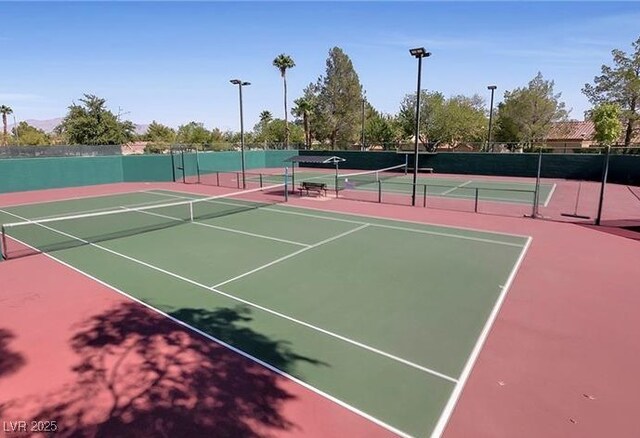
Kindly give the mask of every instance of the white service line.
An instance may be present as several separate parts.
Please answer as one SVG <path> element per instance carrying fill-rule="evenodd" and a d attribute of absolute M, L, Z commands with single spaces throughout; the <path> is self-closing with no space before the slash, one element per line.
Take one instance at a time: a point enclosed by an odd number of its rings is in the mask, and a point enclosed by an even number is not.
<path fill-rule="evenodd" d="M 162 311 L 140 300 L 76 267 L 48 253 L 42 254 L 52 260 L 68 268 L 141 305 L 158 314 L 167 318 L 175 323 L 228 349 L 287 379 L 320 396 L 325 398 L 338 405 L 358 415 L 403 438 L 412 438 L 412 435 L 400 430 L 369 414 L 329 394 L 254 356 L 181 320 Z M 12 237 L 12 239 L 27 247 L 32 249 L 37 252 L 38 249 Z"/>
<path fill-rule="evenodd" d="M 451 382 L 456 383 L 456 379 L 439 372 L 407 360 L 362 343 L 291 317 L 268 308 L 205 285 L 196 281 L 127 255 L 103 246 L 72 235 L 37 222 L 33 224 L 42 227 L 51 231 L 79 241 L 96 248 L 162 273 L 193 285 L 216 293 L 231 299 L 235 301 L 240 302 L 311 329 L 330 336 L 366 350 L 388 358 L 395 361 Z M 327 241 L 333 240 L 356 231 L 366 226 L 362 226 L 345 233 L 335 236 Z M 290 255 L 292 256 L 298 254 L 311 248 L 305 248 Z M 12 214 L 14 216 L 22 219 L 28 222 L 28 219 Z"/>
<path fill-rule="evenodd" d="M 309 250 L 325 244 L 365 228 L 370 224 L 363 224 L 363 225 L 340 234 L 331 237 L 299 250 L 251 270 L 232 278 L 211 286 L 212 289 L 214 289 L 259 271 L 288 259 Z"/>
<path fill-rule="evenodd" d="M 440 194 L 438 195 L 440 196 L 444 196 L 454 191 L 459 188 L 463 187 L 473 182 L 472 180 L 468 180 Z"/>
<path fill-rule="evenodd" d="M 529 237 L 521 252 L 508 277 L 497 300 L 466 363 L 455 387 L 436 425 L 431 434 L 431 438 L 437 438 L 441 436 L 451 416 L 459 398 L 479 355 L 502 305 L 528 250 L 532 241 L 532 237 Z"/>
<path fill-rule="evenodd" d="M 546 199 L 544 204 L 542 205 L 545 207 L 547 207 L 556 188 L 556 184 L 554 183 Z"/>
<path fill-rule="evenodd" d="M 238 234 L 247 235 L 253 237 L 275 241 L 308 248 L 312 245 L 289 240 L 244 231 L 225 227 L 218 226 L 197 221 L 186 221 L 182 219 L 158 213 L 142 210 L 138 211 L 134 210 L 134 212 L 142 213 L 159 217 L 161 217 L 176 221 L 187 223 L 192 223 L 192 224 L 220 230 Z M 129 207 L 123 206 L 123 210 Z"/>

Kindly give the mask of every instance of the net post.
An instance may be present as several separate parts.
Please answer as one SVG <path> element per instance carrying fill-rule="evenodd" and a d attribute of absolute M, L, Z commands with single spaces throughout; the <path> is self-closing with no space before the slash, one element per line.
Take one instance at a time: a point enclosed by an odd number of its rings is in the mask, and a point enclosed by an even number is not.
<path fill-rule="evenodd" d="M 425 183 L 423 186 L 423 207 L 426 208 L 427 204 L 427 186 Z"/>
<path fill-rule="evenodd" d="M 378 203 L 382 203 L 382 183 L 379 179 L 378 182 Z"/>
<path fill-rule="evenodd" d="M 475 190 L 475 201 L 474 212 L 477 213 L 478 211 L 479 192 L 479 188 L 476 187 Z"/>
<path fill-rule="evenodd" d="M 259 181 L 260 187 L 262 190 L 263 186 L 263 175 L 261 172 L 259 175 Z"/>
<path fill-rule="evenodd" d="M 217 185 L 219 188 L 220 184 L 220 180 L 219 171 L 216 171 L 216 179 Z"/>
<path fill-rule="evenodd" d="M 338 190 L 339 169 L 339 166 L 337 161 L 336 160 L 335 167 L 334 186 L 336 199 L 339 197 Z"/>
<path fill-rule="evenodd" d="M 241 185 L 240 182 L 240 173 L 238 172 L 236 172 L 237 187 L 238 189 L 242 188 L 239 186 Z M 243 176 L 244 178 L 244 173 Z"/>
<path fill-rule="evenodd" d="M 8 252 L 6 240 L 6 231 L 4 225 L 1 225 L 0 228 L 1 239 L 0 242 L 0 259 L 7 260 L 8 258 Z"/>

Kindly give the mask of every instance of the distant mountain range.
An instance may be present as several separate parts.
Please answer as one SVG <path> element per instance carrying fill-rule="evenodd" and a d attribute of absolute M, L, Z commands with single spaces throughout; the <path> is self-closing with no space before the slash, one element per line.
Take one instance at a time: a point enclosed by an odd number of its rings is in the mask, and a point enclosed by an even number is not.
<path fill-rule="evenodd" d="M 52 133 L 56 127 L 63 121 L 63 117 L 51 119 L 43 120 L 28 119 L 23 121 L 30 125 L 42 130 L 47 133 Z M 147 132 L 149 124 L 135 124 L 135 133 L 139 135 Z M 13 125 L 9 125 L 10 131 L 13 127 Z"/>

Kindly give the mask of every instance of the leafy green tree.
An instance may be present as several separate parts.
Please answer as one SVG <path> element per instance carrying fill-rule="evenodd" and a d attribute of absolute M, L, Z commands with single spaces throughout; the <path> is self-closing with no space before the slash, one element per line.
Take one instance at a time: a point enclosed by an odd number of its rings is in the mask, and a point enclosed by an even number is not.
<path fill-rule="evenodd" d="M 609 146 L 613 144 L 619 139 L 622 132 L 621 113 L 620 107 L 616 104 L 608 103 L 604 103 L 591 110 L 591 117 L 595 126 L 595 134 L 594 139 L 601 144 Z"/>
<path fill-rule="evenodd" d="M 479 142 L 483 140 L 487 131 L 487 119 L 484 107 L 484 101 L 480 96 L 476 95 L 470 97 L 459 95 L 447 99 L 442 108 L 436 115 L 437 119 L 435 125 L 437 130 L 434 135 L 438 141 L 445 143 L 454 148 L 460 144 L 466 142 Z"/>
<path fill-rule="evenodd" d="M 8 123 L 7 116 L 13 113 L 13 110 L 9 107 L 5 105 L 0 105 L 0 113 L 2 116 L 3 129 L 3 133 L 2 144 L 6 146 L 8 143 Z"/>
<path fill-rule="evenodd" d="M 178 143 L 190 145 L 207 145 L 211 140 L 211 132 L 206 129 L 202 123 L 193 121 L 179 127 L 176 136 L 176 140 Z"/>
<path fill-rule="evenodd" d="M 254 140 L 261 143 L 268 144 L 285 144 L 285 121 L 282 119 L 273 119 L 264 125 L 259 133 L 256 133 Z M 304 140 L 304 132 L 302 127 L 294 124 L 289 125 L 291 143 L 302 143 Z"/>
<path fill-rule="evenodd" d="M 500 119 L 499 125 L 509 126 L 515 133 L 516 140 L 529 146 L 534 142 L 542 141 L 548 133 L 554 123 L 564 120 L 567 116 L 564 103 L 560 101 L 561 93 L 554 94 L 554 82 L 543 78 L 542 74 L 538 73 L 526 86 L 505 92 L 504 99 L 499 108 L 498 115 Z"/>
<path fill-rule="evenodd" d="M 585 84 L 582 91 L 589 99 L 592 104 L 611 103 L 617 104 L 622 109 L 622 116 L 625 121 L 625 146 L 629 146 L 635 134 L 638 130 L 638 122 L 640 118 L 640 37 L 632 43 L 633 53 L 629 54 L 617 49 L 612 51 L 614 66 L 601 65 L 601 75 L 594 78 L 594 84 Z"/>
<path fill-rule="evenodd" d="M 284 54 L 279 54 L 273 61 L 274 66 L 279 69 L 281 76 L 283 80 L 284 98 L 285 141 L 284 139 L 285 148 L 288 148 L 289 138 L 288 116 L 287 99 L 287 90 L 286 71 L 291 68 L 295 67 L 295 63 L 293 59 L 288 55 Z"/>
<path fill-rule="evenodd" d="M 494 142 L 509 143 L 516 143 L 520 141 L 519 136 L 519 130 L 514 120 L 505 116 L 501 116 L 504 104 L 500 103 L 494 112 L 494 123 L 495 125 L 493 139 Z"/>
<path fill-rule="evenodd" d="M 367 144 L 381 144 L 386 150 L 394 145 L 401 136 L 401 132 L 393 116 L 389 115 L 381 114 L 374 110 L 373 114 L 367 117 L 365 125 L 365 140 Z"/>
<path fill-rule="evenodd" d="M 337 146 L 344 147 L 352 145 L 357 139 L 359 135 L 361 103 L 362 99 L 362 88 L 357 74 L 349 57 L 339 47 L 335 47 L 330 50 L 326 63 L 326 74 L 318 80 L 317 89 L 319 90 L 315 114 L 317 134 L 320 138 L 329 140 L 334 150 Z"/>
<path fill-rule="evenodd" d="M 49 145 L 52 143 L 50 137 L 42 130 L 32 126 L 25 122 L 20 122 L 18 125 L 13 127 L 12 133 L 16 139 L 16 144 L 21 145 Z"/>
<path fill-rule="evenodd" d="M 169 127 L 154 121 L 149 125 L 147 133 L 143 136 L 144 140 L 156 143 L 170 143 L 174 142 L 176 138 L 176 134 L 175 130 Z"/>
<path fill-rule="evenodd" d="M 434 142 L 438 141 L 438 128 L 437 124 L 442 120 L 441 114 L 446 100 L 443 94 L 439 92 L 430 92 L 422 89 L 420 97 L 420 125 L 419 140 L 424 146 L 429 142 Z M 405 95 L 401 103 L 397 119 L 400 128 L 405 138 L 410 138 L 414 136 L 415 130 L 415 123 L 416 93 Z"/>
<path fill-rule="evenodd" d="M 299 98 L 294 101 L 295 106 L 292 110 L 292 114 L 296 117 L 302 119 L 302 121 L 304 132 L 304 143 L 308 149 L 311 145 L 310 117 L 313 110 L 313 104 L 311 100 L 304 96 Z"/>
<path fill-rule="evenodd" d="M 116 115 L 105 108 L 106 100 L 90 94 L 85 94 L 84 98 L 80 99 L 81 104 L 73 103 L 69 108 L 68 113 L 56 130 L 60 134 L 64 136 L 68 143 L 93 145 L 106 144 L 125 144 L 134 138 L 135 127 L 131 121 L 120 121 Z"/>
<path fill-rule="evenodd" d="M 214 143 L 219 143 L 224 142 L 224 133 L 218 128 L 213 128 L 211 131 L 211 141 Z"/>

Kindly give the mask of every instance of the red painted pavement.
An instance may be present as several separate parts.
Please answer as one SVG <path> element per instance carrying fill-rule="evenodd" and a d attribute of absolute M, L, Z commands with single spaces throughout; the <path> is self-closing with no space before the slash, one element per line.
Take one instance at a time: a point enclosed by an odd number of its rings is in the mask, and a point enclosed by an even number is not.
<path fill-rule="evenodd" d="M 640 350 L 636 335 L 640 332 L 640 245 L 636 241 L 576 224 L 331 199 L 323 200 L 291 197 L 291 205 L 487 230 L 532 235 L 533 243 L 512 286 L 445 431 L 447 437 L 565 437 L 640 436 L 637 395 L 640 391 Z M 80 373 L 72 368 L 97 354 L 92 346 L 69 342 L 92 325 L 86 322 L 100 315 L 116 314 L 128 300 L 40 255 L 0 264 L 0 302 L 3 308 L 0 326 L 0 348 L 4 348 L 10 364 L 4 364 L 5 374 L 0 376 L 0 411 L 13 415 L 21 409 L 32 414 L 39 409 L 41 396 L 75 386 Z M 250 396 L 247 402 L 255 414 L 242 417 L 242 423 L 258 434 L 324 436 L 385 434 L 378 427 L 291 382 L 271 374 L 264 382 L 259 377 L 270 374 L 205 340 L 181 330 L 168 321 L 156 321 L 161 333 L 174 333 L 202 363 L 242 363 L 241 369 L 258 375 L 256 386 L 276 398 L 276 415 Z M 91 195 L 158 188 L 213 195 L 235 191 L 228 189 L 165 183 L 159 184 L 123 184 L 5 195 L 0 196 L 0 205 L 65 198 L 76 194 Z M 636 206 L 615 188 L 605 218 L 609 220 L 635 219 Z M 102 423 L 114 428 L 120 425 L 107 422 L 110 392 L 103 389 L 91 399 L 103 409 L 73 417 L 87 419 L 89 426 Z M 566 196 L 558 196 L 554 214 L 570 207 L 569 185 Z M 158 333 L 133 333 L 133 344 L 157 337 Z M 147 401 L 147 409 L 164 413 L 161 400 Z M 116 358 L 127 345 L 119 345 L 112 357 L 105 359 L 113 370 Z M 155 350 L 176 354 L 175 345 L 165 346 L 162 339 Z M 150 423 L 164 419 L 164 415 L 142 417 Z M 152 317 L 149 311 L 136 304 L 134 311 Z M 215 417 L 230 429 L 237 426 L 224 421 L 224 415 Z M 183 390 L 188 395 L 200 386 L 188 379 L 194 388 Z M 86 395 L 75 404 L 87 403 Z M 145 362 L 139 356 L 130 363 Z M 211 371 L 215 377 L 220 370 L 214 367 Z"/>

